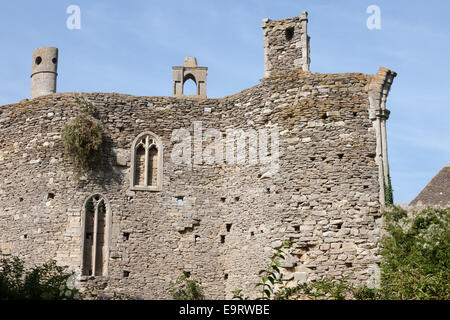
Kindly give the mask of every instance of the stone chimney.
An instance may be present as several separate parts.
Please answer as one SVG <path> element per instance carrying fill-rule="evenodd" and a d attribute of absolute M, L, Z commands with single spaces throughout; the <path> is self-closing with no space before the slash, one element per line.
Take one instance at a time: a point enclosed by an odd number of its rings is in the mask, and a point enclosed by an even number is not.
<path fill-rule="evenodd" d="M 58 63 L 58 49 L 54 47 L 41 47 L 34 50 L 33 55 L 32 65 L 31 84 L 31 92 L 30 99 L 41 96 L 51 94 L 56 92 L 57 67 Z"/>

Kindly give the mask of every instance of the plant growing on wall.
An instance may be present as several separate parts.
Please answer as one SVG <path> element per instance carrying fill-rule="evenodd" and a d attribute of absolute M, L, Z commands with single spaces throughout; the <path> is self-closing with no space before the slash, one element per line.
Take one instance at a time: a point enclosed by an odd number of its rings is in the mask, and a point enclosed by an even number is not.
<path fill-rule="evenodd" d="M 384 178 L 383 177 L 384 186 L 385 204 L 387 206 L 393 205 L 394 204 L 393 195 L 393 190 L 392 188 L 390 175 L 388 173 L 388 178 L 386 182 Z"/>
<path fill-rule="evenodd" d="M 100 121 L 97 119 L 98 115 L 94 105 L 85 99 L 76 97 L 77 104 L 79 108 L 79 113 L 77 117 L 63 127 L 62 132 L 62 137 L 65 150 L 71 157 L 77 170 L 86 170 L 94 167 L 101 161 L 101 148 L 103 141 L 103 129 Z"/>
<path fill-rule="evenodd" d="M 277 284 L 282 284 L 280 268 L 280 263 L 279 259 L 285 259 L 283 252 L 283 248 L 287 248 L 292 245 L 288 241 L 275 248 L 276 251 L 274 255 L 272 256 L 271 261 L 268 266 L 264 269 L 260 270 L 258 274 L 261 276 L 261 281 L 256 284 L 257 289 L 258 288 L 261 295 L 257 300 L 269 300 L 274 292 L 274 286 Z"/>
<path fill-rule="evenodd" d="M 271 259 L 270 263 L 263 269 L 262 269 L 257 273 L 262 279 L 254 286 L 259 289 L 260 296 L 255 299 L 260 300 L 270 300 L 274 293 L 274 289 L 275 285 L 279 284 L 283 284 L 281 279 L 280 264 L 280 259 L 284 260 L 285 256 L 283 250 L 285 248 L 289 248 L 292 244 L 288 241 L 275 248 L 275 252 Z M 233 299 L 243 300 L 247 300 L 250 298 L 244 296 L 241 289 L 232 291 L 233 295 Z"/>
<path fill-rule="evenodd" d="M 197 281 L 193 279 L 188 279 L 190 278 L 190 274 L 186 272 L 182 272 L 184 273 L 173 283 L 172 282 L 172 287 L 171 294 L 174 300 L 204 300 L 205 298 L 202 290 L 200 286 Z"/>

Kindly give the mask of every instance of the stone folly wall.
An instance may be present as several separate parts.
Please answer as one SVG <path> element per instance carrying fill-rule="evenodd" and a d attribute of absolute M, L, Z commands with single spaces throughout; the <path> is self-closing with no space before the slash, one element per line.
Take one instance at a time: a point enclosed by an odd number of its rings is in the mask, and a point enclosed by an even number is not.
<path fill-rule="evenodd" d="M 264 49 L 265 77 L 269 76 L 272 71 L 283 72 L 289 71 L 300 67 L 304 71 L 309 71 L 310 61 L 310 39 L 307 33 L 307 22 L 308 24 L 307 12 L 303 12 L 300 16 L 281 20 L 277 20 L 263 19 L 262 24 L 263 31 Z"/>
<path fill-rule="evenodd" d="M 106 197 L 111 215 L 110 245 L 107 277 L 93 280 L 107 283 L 107 290 L 141 295 L 148 299 L 168 299 L 170 284 L 184 271 L 188 271 L 201 282 L 208 298 L 232 298 L 231 290 L 240 289 L 254 297 L 258 270 L 266 265 L 274 247 L 289 239 L 295 244 L 283 270 L 285 279 L 292 279 L 291 283 L 329 276 L 338 277 L 352 273 L 352 281 L 366 281 L 378 262 L 375 245 L 381 228 L 379 196 L 378 169 L 375 163 L 376 137 L 368 112 L 368 76 L 361 74 L 309 74 L 297 70 L 289 73 L 274 73 L 259 84 L 238 94 L 220 99 L 193 100 L 162 97 L 138 97 L 126 95 L 98 93 L 84 94 L 97 108 L 106 133 L 103 168 L 97 174 L 75 181 L 70 159 L 65 155 L 61 138 L 61 127 L 78 113 L 73 94 L 55 94 L 0 108 L 0 250 L 22 256 L 30 265 L 53 259 L 78 271 L 81 266 L 81 216 L 86 198 L 97 193 Z M 203 132 L 210 127 L 221 131 L 225 140 L 227 129 L 276 129 L 279 133 L 279 172 L 269 175 L 257 165 L 195 164 L 191 166 L 174 163 L 170 157 L 175 143 L 170 140 L 174 129 L 187 128 L 193 136 L 193 121 L 201 121 Z M 151 131 L 160 137 L 164 146 L 164 166 L 162 190 L 158 192 L 129 191 L 131 143 L 143 131 Z"/>

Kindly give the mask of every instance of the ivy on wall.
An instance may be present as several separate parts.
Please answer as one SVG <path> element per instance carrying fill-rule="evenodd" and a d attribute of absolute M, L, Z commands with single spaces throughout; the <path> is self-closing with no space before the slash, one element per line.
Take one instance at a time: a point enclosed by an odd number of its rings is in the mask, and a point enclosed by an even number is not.
<path fill-rule="evenodd" d="M 392 205 L 394 204 L 393 195 L 393 190 L 392 188 L 390 175 L 388 173 L 388 177 L 387 182 L 383 177 L 384 187 L 385 205 L 388 206 Z"/>
<path fill-rule="evenodd" d="M 102 154 L 101 152 L 101 148 L 103 141 L 103 128 L 101 123 L 98 118 L 98 113 L 94 105 L 85 99 L 76 97 L 79 113 L 77 117 L 62 127 L 62 138 L 65 150 L 72 160 L 76 168 L 80 171 L 85 171 L 93 168 L 100 163 Z"/>

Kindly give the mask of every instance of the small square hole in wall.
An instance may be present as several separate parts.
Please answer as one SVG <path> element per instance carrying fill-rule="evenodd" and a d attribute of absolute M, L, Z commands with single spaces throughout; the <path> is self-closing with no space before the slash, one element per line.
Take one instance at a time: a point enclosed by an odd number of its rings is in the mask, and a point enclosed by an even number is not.
<path fill-rule="evenodd" d="M 19 197 L 19 202 L 22 202 L 24 200 L 23 197 Z"/>
<path fill-rule="evenodd" d="M 185 277 L 188 278 L 191 276 L 191 272 L 189 271 L 185 271 L 183 272 Z"/>
<path fill-rule="evenodd" d="M 241 198 L 237 196 L 236 198 L 235 196 L 235 200 L 237 203 L 240 199 Z"/>
<path fill-rule="evenodd" d="M 199 235 L 195 235 L 194 238 L 194 239 L 196 243 L 200 241 L 200 236 Z"/>
<path fill-rule="evenodd" d="M 178 196 L 177 199 L 177 203 L 178 205 L 182 205 L 184 202 L 184 197 L 182 196 Z"/>
<path fill-rule="evenodd" d="M 327 191 L 331 191 L 331 187 L 327 187 Z"/>
<path fill-rule="evenodd" d="M 227 232 L 230 232 L 232 225 L 233 224 L 226 224 L 226 228 Z"/>
<path fill-rule="evenodd" d="M 24 234 L 23 237 L 25 239 L 27 239 L 28 235 L 27 237 L 27 234 Z"/>
<path fill-rule="evenodd" d="M 223 204 L 226 200 L 226 198 L 225 197 L 221 197 L 221 201 Z"/>
<path fill-rule="evenodd" d="M 347 262 L 346 264 L 345 262 L 345 266 L 349 268 L 353 267 L 353 264 L 351 262 Z"/>
<path fill-rule="evenodd" d="M 129 277 L 130 273 L 129 271 L 123 271 L 123 277 L 125 278 Z"/>
<path fill-rule="evenodd" d="M 128 232 L 124 232 L 123 235 L 123 240 L 127 241 L 128 239 L 129 241 L 130 233 Z"/>
<path fill-rule="evenodd" d="M 341 153 L 337 155 L 339 159 L 343 159 L 344 154 Z"/>
<path fill-rule="evenodd" d="M 222 244 L 225 243 L 225 235 L 221 235 L 220 240 L 220 241 Z"/>
<path fill-rule="evenodd" d="M 294 34 L 294 29 L 295 31 L 294 27 L 289 27 L 285 29 L 285 37 L 287 41 L 289 41 L 293 38 Z"/>
<path fill-rule="evenodd" d="M 226 274 L 228 273 L 224 274 L 224 280 L 228 280 L 228 274 Z"/>
<path fill-rule="evenodd" d="M 300 231 L 300 226 L 294 226 L 294 231 L 296 231 L 296 232 Z"/>
<path fill-rule="evenodd" d="M 48 193 L 47 198 L 48 200 L 53 199 L 54 199 L 55 195 L 54 193 Z"/>

